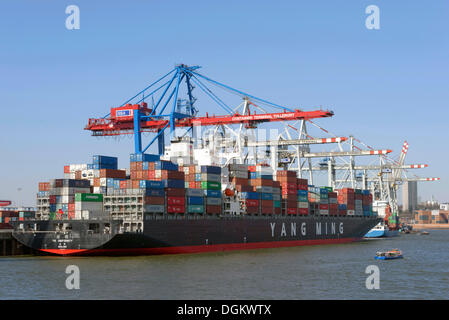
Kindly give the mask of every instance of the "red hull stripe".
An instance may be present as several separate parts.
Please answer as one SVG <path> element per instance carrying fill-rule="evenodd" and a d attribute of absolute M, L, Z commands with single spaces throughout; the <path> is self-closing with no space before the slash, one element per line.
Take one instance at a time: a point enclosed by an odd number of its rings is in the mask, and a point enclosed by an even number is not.
<path fill-rule="evenodd" d="M 194 253 L 239 250 L 255 249 L 299 246 L 327 244 L 337 244 L 353 242 L 361 239 L 359 238 L 343 238 L 339 239 L 305 240 L 283 241 L 260 242 L 248 243 L 222 244 L 212 245 L 183 246 L 173 247 L 145 248 L 113 249 L 89 249 L 41 249 L 41 251 L 61 255 L 148 255 L 171 254 Z"/>

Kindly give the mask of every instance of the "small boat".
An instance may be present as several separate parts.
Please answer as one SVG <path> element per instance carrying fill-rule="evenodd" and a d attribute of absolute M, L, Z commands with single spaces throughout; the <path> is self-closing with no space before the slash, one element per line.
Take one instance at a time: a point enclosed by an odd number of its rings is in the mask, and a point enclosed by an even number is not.
<path fill-rule="evenodd" d="M 402 251 L 401 251 L 398 249 L 392 249 L 394 250 L 384 251 L 380 251 L 376 253 L 375 259 L 382 260 L 398 259 L 403 258 Z"/>
<path fill-rule="evenodd" d="M 419 234 L 424 235 L 429 235 L 429 232 L 425 231 L 423 231 Z"/>

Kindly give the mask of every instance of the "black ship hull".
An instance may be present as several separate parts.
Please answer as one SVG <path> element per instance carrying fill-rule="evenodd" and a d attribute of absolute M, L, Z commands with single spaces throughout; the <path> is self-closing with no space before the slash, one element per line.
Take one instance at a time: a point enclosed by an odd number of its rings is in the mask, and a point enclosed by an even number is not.
<path fill-rule="evenodd" d="M 191 219 L 187 218 L 172 219 L 168 218 L 154 219 L 143 221 L 143 231 L 119 233 L 119 221 L 111 221 L 107 222 L 75 220 L 29 221 L 25 224 L 37 226 L 35 230 L 27 231 L 16 228 L 13 236 L 20 242 L 29 247 L 49 254 L 66 255 L 134 255 L 171 254 L 266 248 L 353 242 L 360 240 L 373 227 L 379 222 L 379 218 L 369 217 L 320 217 L 308 216 L 286 217 L 254 216 L 252 217 L 232 217 L 227 218 L 211 217 Z M 68 231 L 54 230 L 54 226 L 63 225 L 71 225 Z M 104 232 L 104 227 L 107 223 L 108 232 Z"/>

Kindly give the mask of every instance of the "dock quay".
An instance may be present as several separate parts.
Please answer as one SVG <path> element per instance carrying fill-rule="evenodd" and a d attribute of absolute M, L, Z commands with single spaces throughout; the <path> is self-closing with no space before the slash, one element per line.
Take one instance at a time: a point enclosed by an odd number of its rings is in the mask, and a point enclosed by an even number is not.
<path fill-rule="evenodd" d="M 12 235 L 12 229 L 0 229 L 0 256 L 7 256 L 26 255 L 33 254 L 35 250 L 28 248 L 17 241 Z"/>

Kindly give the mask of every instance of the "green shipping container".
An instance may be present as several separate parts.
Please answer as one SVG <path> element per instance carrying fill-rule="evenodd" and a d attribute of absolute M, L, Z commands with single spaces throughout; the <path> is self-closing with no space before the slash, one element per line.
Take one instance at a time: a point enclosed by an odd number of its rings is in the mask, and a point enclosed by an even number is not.
<path fill-rule="evenodd" d="M 221 190 L 221 183 L 215 182 L 207 182 L 203 181 L 202 183 L 201 181 L 201 189 L 206 190 Z"/>
<path fill-rule="evenodd" d="M 75 196 L 75 201 L 78 202 L 103 202 L 103 194 L 84 193 L 76 193 Z"/>
<path fill-rule="evenodd" d="M 273 203 L 274 208 L 280 208 L 281 206 L 281 201 L 278 201 L 274 200 Z"/>
<path fill-rule="evenodd" d="M 204 213 L 204 206 L 202 205 L 189 205 L 187 209 L 188 213 Z"/>
<path fill-rule="evenodd" d="M 50 220 L 55 220 L 56 216 L 56 213 L 55 212 L 51 212 L 49 215 Z"/>
<path fill-rule="evenodd" d="M 323 188 L 328 190 L 329 192 L 333 192 L 333 188 L 331 187 L 323 187 Z"/>

